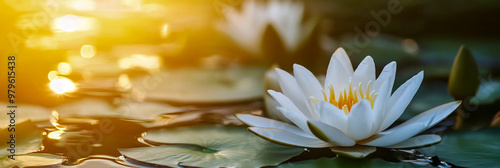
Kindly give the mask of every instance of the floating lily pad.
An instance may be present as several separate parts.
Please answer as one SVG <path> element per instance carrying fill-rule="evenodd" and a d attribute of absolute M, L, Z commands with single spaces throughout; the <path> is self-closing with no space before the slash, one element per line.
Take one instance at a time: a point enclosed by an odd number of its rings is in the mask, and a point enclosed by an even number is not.
<path fill-rule="evenodd" d="M 436 145 L 419 149 L 423 153 L 428 156 L 438 156 L 442 160 L 463 167 L 477 167 L 486 168 L 491 167 L 491 168 L 499 166 L 500 150 L 500 142 L 499 138 L 500 132 L 500 128 L 489 128 L 480 130 L 455 132 L 448 134 L 442 135 L 442 142 Z"/>
<path fill-rule="evenodd" d="M 34 153 L 32 154 L 27 154 L 19 155 L 15 156 L 15 160 L 12 160 L 8 158 L 1 157 L 0 160 L 0 167 L 11 167 L 15 166 L 22 167 L 45 166 L 47 166 L 60 164 L 64 161 L 63 160 L 59 155 L 46 154 L 42 153 Z"/>
<path fill-rule="evenodd" d="M 91 158 L 93 159 L 88 159 L 76 165 L 68 166 L 61 166 L 57 168 L 130 168 L 130 166 L 123 165 L 126 163 L 120 163 L 120 161 L 115 159 L 110 158 L 108 159 L 104 159 L 98 158 L 100 159 Z"/>
<path fill-rule="evenodd" d="M 169 145 L 150 147 L 126 149 L 119 149 L 120 152 L 128 158 L 151 164 L 176 167 L 176 165 L 202 167 L 259 167 L 276 165 L 301 153 L 304 149 L 284 146 L 272 143 L 258 137 L 247 131 L 245 127 L 231 126 L 206 126 L 201 126 L 183 127 L 175 129 L 161 129 L 148 132 L 144 138 L 147 142 L 158 144 L 176 144 L 174 145 Z"/>
<path fill-rule="evenodd" d="M 185 110 L 190 107 L 178 107 L 160 103 L 144 102 L 133 103 L 133 102 L 128 103 L 124 103 L 115 107 L 110 104 L 110 103 L 103 100 L 95 99 L 85 99 L 69 103 L 56 107 L 55 109 L 59 114 L 59 118 L 74 117 L 109 117 L 128 118 L 136 120 L 153 120 L 162 114 L 169 113 L 177 112 Z"/>
<path fill-rule="evenodd" d="M 381 159 L 353 159 L 341 157 L 331 158 L 324 157 L 319 159 L 313 160 L 309 160 L 284 164 L 277 167 L 280 168 L 346 168 L 350 167 L 375 168 L 395 168 L 410 167 L 414 168 L 419 166 L 408 163 L 394 163 L 385 161 Z"/>
<path fill-rule="evenodd" d="M 30 120 L 34 122 L 49 120 L 51 112 L 50 109 L 40 106 L 24 104 L 19 104 L 17 105 L 16 114 L 16 121 L 24 121 L 29 119 Z M 10 117 L 8 116 L 3 116 L 1 117 L 0 118 L 0 127 L 4 127 L 10 124 Z M 0 102 L 0 108 L 3 112 L 7 112 L 14 109 L 8 108 L 6 107 L 12 105 L 5 102 Z"/>
<path fill-rule="evenodd" d="M 221 103 L 238 102 L 255 99 L 259 99 L 263 95 L 264 89 L 264 77 L 265 67 L 246 67 L 244 68 L 214 69 L 188 68 L 178 69 L 161 72 L 152 76 L 139 77 L 133 80 L 133 85 L 137 87 L 140 86 L 144 87 L 146 99 L 166 101 L 180 103 Z"/>
<path fill-rule="evenodd" d="M 51 165 L 58 164 L 62 162 L 62 158 L 60 156 L 48 154 L 38 153 L 34 154 L 30 153 L 39 151 L 42 144 L 43 138 L 41 132 L 35 124 L 31 120 L 27 120 L 22 122 L 15 124 L 15 127 L 11 127 L 3 128 L 0 132 L 0 142 L 4 142 L 0 146 L 0 167 L 8 167 L 17 166 L 21 167 L 30 166 L 36 166 Z M 14 146 L 10 145 L 14 143 L 5 143 L 7 142 L 11 142 L 11 135 L 15 136 L 14 142 L 15 142 Z M 11 155 L 11 150 L 15 151 L 15 155 Z"/>
<path fill-rule="evenodd" d="M 38 151 L 42 143 L 43 138 L 41 132 L 35 124 L 29 120 L 19 123 L 15 123 L 15 127 L 7 127 L 0 130 L 0 145 L 0 156 L 6 156 L 11 154 L 7 149 L 11 149 L 11 143 L 5 143 L 11 141 L 11 135 L 15 136 L 14 142 L 15 147 L 14 148 L 16 154 L 24 154 Z"/>

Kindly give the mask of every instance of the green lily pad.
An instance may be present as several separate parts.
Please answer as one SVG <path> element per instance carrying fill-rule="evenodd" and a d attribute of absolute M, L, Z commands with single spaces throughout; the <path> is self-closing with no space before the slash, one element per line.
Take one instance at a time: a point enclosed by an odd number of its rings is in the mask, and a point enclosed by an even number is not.
<path fill-rule="evenodd" d="M 498 159 L 500 158 L 500 143 L 499 138 L 500 132 L 500 128 L 490 128 L 486 129 L 470 131 L 453 132 L 442 136 L 442 142 L 436 145 L 419 149 L 423 153 L 428 156 L 433 156 L 437 155 L 441 160 L 463 167 L 479 167 L 483 168 L 494 167 L 498 167 L 499 165 Z"/>
<path fill-rule="evenodd" d="M 51 110 L 47 108 L 40 106 L 24 104 L 19 104 L 17 105 L 16 116 L 16 121 L 24 121 L 29 119 L 30 120 L 34 122 L 49 120 L 51 114 Z M 0 127 L 4 127 L 10 124 L 10 117 L 8 116 L 2 117 L 4 116 L 0 117 Z M 14 109 L 12 109 L 6 107 L 11 105 L 10 104 L 6 102 L 0 102 L 0 109 L 3 111 L 7 112 Z"/>
<path fill-rule="evenodd" d="M 148 132 L 143 138 L 148 142 L 159 144 L 176 144 L 171 145 L 126 149 L 119 149 L 120 152 L 128 158 L 151 164 L 176 167 L 178 165 L 200 167 L 253 167 L 272 166 L 280 163 L 302 153 L 304 149 L 284 146 L 272 143 L 258 137 L 246 130 L 246 127 L 232 126 L 205 126 L 198 126 L 184 127 L 173 129 L 159 129 Z"/>
<path fill-rule="evenodd" d="M 161 72 L 154 76 L 139 77 L 133 80 L 133 86 L 140 86 L 147 87 L 145 90 L 145 98 L 147 99 L 181 103 L 197 103 L 201 104 L 216 103 L 225 103 L 246 101 L 261 98 L 264 92 L 264 79 L 265 67 L 246 67 L 244 68 L 212 69 L 194 68 L 187 68 L 170 70 Z"/>
<path fill-rule="evenodd" d="M 324 157 L 319 159 L 313 160 L 309 160 L 284 164 L 277 167 L 280 168 L 346 168 L 350 167 L 375 168 L 395 168 L 410 167 L 414 168 L 419 166 L 408 163 L 394 163 L 382 160 L 383 159 L 354 159 L 341 157 L 329 158 Z"/>
<path fill-rule="evenodd" d="M 78 118 L 107 117 L 114 117 L 130 119 L 150 121 L 155 119 L 162 114 L 178 112 L 186 110 L 191 107 L 180 107 L 168 105 L 163 103 L 143 102 L 133 103 L 135 102 L 127 102 L 120 105 L 114 106 L 110 103 L 106 101 L 98 99 L 84 99 L 62 105 L 55 108 L 55 109 L 59 114 L 59 118 L 80 117 Z"/>
<path fill-rule="evenodd" d="M 11 135 L 15 136 L 15 139 L 13 140 L 14 144 L 15 154 L 24 154 L 38 151 L 41 146 L 43 138 L 41 132 L 35 124 L 30 120 L 26 120 L 26 121 L 15 124 L 15 127 L 7 127 L 0 130 L 0 142 L 2 142 L 0 146 L 0 156 L 7 156 L 11 154 L 7 149 L 11 149 L 11 143 L 5 143 L 11 141 Z"/>
<path fill-rule="evenodd" d="M 64 161 L 63 160 L 60 155 L 56 155 L 41 153 L 34 153 L 32 154 L 27 154 L 19 155 L 15 156 L 15 160 L 10 159 L 6 157 L 0 157 L 0 167 L 11 167 L 15 166 L 22 167 L 45 166 L 47 166 L 60 164 Z"/>
<path fill-rule="evenodd" d="M 30 166 L 39 166 L 60 164 L 63 160 L 61 156 L 49 154 L 39 153 L 31 153 L 39 151 L 42 144 L 43 138 L 41 132 L 35 124 L 31 120 L 28 120 L 15 124 L 15 127 L 7 127 L 0 130 L 0 142 L 5 142 L 0 144 L 0 167 L 8 167 L 17 166 L 21 167 Z M 13 143 L 4 143 L 7 142 L 11 142 L 11 135 L 15 135 L 15 146 L 10 145 Z M 15 150 L 14 155 L 9 151 Z"/>

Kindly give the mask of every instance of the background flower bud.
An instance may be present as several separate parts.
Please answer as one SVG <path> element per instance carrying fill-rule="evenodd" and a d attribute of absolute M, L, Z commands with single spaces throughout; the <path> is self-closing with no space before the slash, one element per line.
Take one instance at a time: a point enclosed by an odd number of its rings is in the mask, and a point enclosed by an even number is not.
<path fill-rule="evenodd" d="M 479 87 L 479 72 L 477 64 L 472 54 L 469 49 L 462 45 L 454 61 L 449 78 L 448 84 L 448 88 L 451 96 L 458 100 L 462 100 L 468 97 L 471 97 L 475 95 Z"/>

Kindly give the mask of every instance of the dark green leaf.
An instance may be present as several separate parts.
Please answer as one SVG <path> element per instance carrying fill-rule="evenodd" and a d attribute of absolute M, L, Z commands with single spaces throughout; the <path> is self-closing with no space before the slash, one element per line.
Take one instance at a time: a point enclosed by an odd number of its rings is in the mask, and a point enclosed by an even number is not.
<path fill-rule="evenodd" d="M 379 159 L 353 159 L 341 157 L 331 158 L 324 158 L 326 157 L 314 160 L 309 160 L 298 162 L 283 164 L 277 167 L 280 168 L 399 168 L 406 167 L 410 168 L 415 167 L 421 167 L 419 166 L 408 163 L 395 163 L 389 162 Z"/>
<path fill-rule="evenodd" d="M 499 166 L 500 150 L 500 142 L 499 138 L 500 132 L 500 128 L 489 128 L 480 130 L 455 132 L 453 133 L 442 135 L 442 142 L 436 145 L 419 149 L 420 151 L 428 156 L 433 156 L 437 155 L 441 160 L 454 164 L 458 166 L 469 167 L 493 168 Z"/>

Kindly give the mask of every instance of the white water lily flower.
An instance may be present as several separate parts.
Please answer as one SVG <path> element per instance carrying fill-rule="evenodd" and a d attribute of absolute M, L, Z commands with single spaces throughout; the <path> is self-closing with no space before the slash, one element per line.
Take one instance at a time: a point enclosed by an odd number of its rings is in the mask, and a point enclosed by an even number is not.
<path fill-rule="evenodd" d="M 376 79 L 375 66 L 372 57 L 367 56 L 354 71 L 348 56 L 343 49 L 339 47 L 332 57 L 327 72 L 324 84 L 322 86 L 313 74 L 303 66 L 294 64 L 294 76 L 280 69 L 276 69 L 280 86 L 283 93 L 268 90 L 269 94 L 279 103 L 278 110 L 295 125 L 284 122 L 247 114 L 236 114 L 238 119 L 250 126 L 249 130 L 265 139 L 278 143 L 292 146 L 314 148 L 332 147 L 332 151 L 352 157 L 362 158 L 375 151 L 376 147 L 395 148 L 409 148 L 430 145 L 442 141 L 439 135 L 415 135 L 433 126 L 445 118 L 458 107 L 461 102 L 456 101 L 441 105 L 424 112 L 397 126 L 388 129 L 401 115 L 408 105 L 418 89 L 423 79 L 423 71 L 412 77 L 391 94 L 396 72 L 396 63 L 392 62 L 386 65 L 380 75 Z"/>
<path fill-rule="evenodd" d="M 261 48 L 264 32 L 267 26 L 271 25 L 276 31 L 280 37 L 287 51 L 292 52 L 296 50 L 302 41 L 304 41 L 312 32 L 317 20 L 313 19 L 309 19 L 303 23 L 304 11 L 304 4 L 296 1 L 282 0 L 273 0 L 266 2 L 260 2 L 251 0 L 243 2 L 241 11 L 231 8 L 225 9 L 224 14 L 226 19 L 225 22 L 221 22 L 216 26 L 220 31 L 226 34 L 230 37 L 242 48 L 247 50 L 252 53 L 257 54 L 261 53 Z"/>

